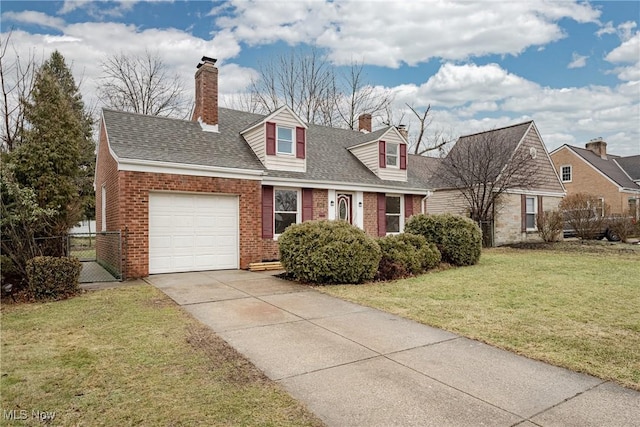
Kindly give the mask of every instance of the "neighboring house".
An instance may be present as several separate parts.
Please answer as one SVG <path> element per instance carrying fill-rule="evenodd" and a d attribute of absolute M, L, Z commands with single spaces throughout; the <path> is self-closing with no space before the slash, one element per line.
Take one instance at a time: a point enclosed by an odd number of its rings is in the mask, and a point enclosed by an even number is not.
<path fill-rule="evenodd" d="M 624 157 L 608 154 L 606 150 L 607 143 L 600 138 L 587 142 L 584 148 L 567 145 L 563 145 L 552 152 L 551 157 L 561 179 L 569 195 L 579 193 L 587 193 L 599 198 L 603 206 L 608 205 L 612 214 L 626 214 L 631 211 L 636 218 L 640 218 L 640 155 Z"/>
<path fill-rule="evenodd" d="M 278 259 L 277 239 L 288 225 L 312 219 L 343 219 L 359 227 L 373 237 L 403 231 L 405 218 L 421 211 L 428 186 L 423 172 L 413 166 L 421 160 L 407 154 L 407 140 L 395 126 L 372 131 L 370 114 L 359 116 L 359 131 L 339 129 L 305 123 L 289 108 L 283 107 L 268 115 L 259 115 L 218 107 L 218 72 L 214 60 L 204 56 L 196 72 L 196 102 L 192 121 L 180 120 L 103 109 L 96 168 L 97 232 L 122 230 L 124 275 L 127 279 L 157 273 L 246 268 L 251 262 Z"/>
<path fill-rule="evenodd" d="M 533 162 L 529 170 L 536 172 L 536 182 L 526 188 L 510 188 L 500 195 L 493 209 L 493 224 L 483 224 L 483 233 L 493 233 L 485 236 L 485 243 L 497 246 L 524 241 L 540 239 L 537 230 L 537 218 L 543 211 L 556 209 L 565 194 L 564 188 L 553 166 L 549 154 L 533 121 L 522 123 L 481 133 L 460 137 L 450 151 L 449 156 L 456 155 L 456 150 L 469 150 L 468 144 L 500 144 L 500 150 L 504 150 L 510 156 L 501 156 L 506 159 L 513 158 L 513 153 L 525 153 L 527 161 Z M 435 192 L 426 200 L 426 213 L 453 213 L 469 216 L 470 207 L 459 188 L 453 187 L 442 179 L 443 173 L 439 172 L 444 165 L 442 160 L 434 158 L 423 158 L 418 160 L 423 164 L 423 168 L 433 172 L 426 178 Z M 501 171 L 506 170 L 506 162 L 495 169 Z M 501 172 L 492 179 L 500 180 Z"/>

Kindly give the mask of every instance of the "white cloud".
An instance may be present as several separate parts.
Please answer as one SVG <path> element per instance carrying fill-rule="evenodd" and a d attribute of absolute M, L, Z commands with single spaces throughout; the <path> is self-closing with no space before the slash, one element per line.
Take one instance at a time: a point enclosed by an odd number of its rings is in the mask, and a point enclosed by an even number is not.
<path fill-rule="evenodd" d="M 619 46 L 607 54 L 605 58 L 608 61 L 614 63 L 636 63 L 640 57 L 640 32 L 636 32 L 634 36 L 627 39 Z"/>
<path fill-rule="evenodd" d="M 7 20 L 25 24 L 37 25 L 48 28 L 61 29 L 64 27 L 65 23 L 63 19 L 50 16 L 44 13 L 35 11 L 30 11 L 16 12 L 11 11 L 2 13 L 2 19 L 3 21 Z"/>
<path fill-rule="evenodd" d="M 567 68 L 571 69 L 576 68 L 581 68 L 586 66 L 587 59 L 590 57 L 586 56 L 580 55 L 578 53 L 574 52 L 573 51 L 572 57 L 572 61 L 568 64 Z"/>
<path fill-rule="evenodd" d="M 397 68 L 403 63 L 414 65 L 435 58 L 458 60 L 491 54 L 518 55 L 531 46 L 541 46 L 566 36 L 557 22 L 565 17 L 581 22 L 596 22 L 600 12 L 589 5 L 569 2 L 492 2 L 490 9 L 483 2 L 378 2 L 364 3 L 360 1 L 329 2 L 307 1 L 296 2 L 236 0 L 231 2 L 232 15 L 217 18 L 216 24 L 233 32 L 239 41 L 253 45 L 266 44 L 281 40 L 293 45 L 299 43 L 308 43 L 329 49 L 329 58 L 338 64 L 346 64 L 353 60 L 355 54 L 366 63 Z M 214 14 L 220 12 L 217 5 Z"/>

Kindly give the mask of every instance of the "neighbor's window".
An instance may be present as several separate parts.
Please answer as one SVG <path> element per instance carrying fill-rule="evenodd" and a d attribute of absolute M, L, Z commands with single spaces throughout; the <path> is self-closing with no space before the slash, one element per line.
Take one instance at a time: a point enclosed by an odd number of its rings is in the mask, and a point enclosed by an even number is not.
<path fill-rule="evenodd" d="M 536 224 L 537 202 L 537 197 L 526 197 L 526 230 L 536 230 L 537 228 Z"/>
<path fill-rule="evenodd" d="M 597 210 L 600 216 L 605 216 L 605 200 L 603 197 L 599 197 L 598 199 L 598 203 Z"/>
<path fill-rule="evenodd" d="M 638 199 L 634 198 L 629 198 L 628 200 L 629 214 L 630 215 L 635 218 L 638 218 L 639 213 L 638 208 Z"/>
<path fill-rule="evenodd" d="M 274 234 L 278 235 L 284 232 L 284 231 L 289 225 L 297 223 L 298 213 L 298 190 L 280 190 L 276 189 L 274 192 L 274 217 L 275 221 Z"/>
<path fill-rule="evenodd" d="M 293 154 L 293 146 L 294 148 L 293 139 L 293 131 L 291 128 L 287 128 L 278 126 L 277 129 L 277 153 L 284 154 Z"/>
<path fill-rule="evenodd" d="M 386 196 L 386 233 L 400 233 L 401 208 L 401 196 Z"/>
<path fill-rule="evenodd" d="M 399 148 L 398 144 L 388 143 L 386 145 L 386 166 L 389 167 L 398 167 L 398 152 Z"/>
<path fill-rule="evenodd" d="M 562 182 L 571 182 L 572 180 L 572 169 L 571 165 L 561 166 L 561 176 Z"/>

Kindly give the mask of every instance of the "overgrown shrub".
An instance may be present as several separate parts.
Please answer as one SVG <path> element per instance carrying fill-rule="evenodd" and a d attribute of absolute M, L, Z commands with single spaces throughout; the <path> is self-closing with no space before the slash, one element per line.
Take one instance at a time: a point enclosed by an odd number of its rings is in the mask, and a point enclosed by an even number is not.
<path fill-rule="evenodd" d="M 405 233 L 409 233 L 424 236 L 428 242 L 434 242 L 442 256 L 442 260 L 456 266 L 472 265 L 477 263 L 481 255 L 482 243 L 482 233 L 480 228 L 473 220 L 457 215 L 448 214 L 432 215 L 419 214 L 411 217 L 405 225 Z"/>
<path fill-rule="evenodd" d="M 559 207 L 563 214 L 563 218 L 568 228 L 574 230 L 576 236 L 583 240 L 587 239 L 602 238 L 603 231 L 606 229 L 606 217 L 609 210 L 608 206 L 602 203 L 602 200 L 592 195 L 584 193 L 577 193 L 565 197 L 560 204 Z"/>
<path fill-rule="evenodd" d="M 76 294 L 80 291 L 79 284 L 79 277 L 81 269 L 81 264 L 79 260 L 75 258 L 42 256 L 33 258 L 28 261 L 26 266 L 28 282 L 28 290 L 31 296 L 38 300 L 55 300 L 64 299 Z"/>
<path fill-rule="evenodd" d="M 377 239 L 377 242 L 381 248 L 382 254 L 378 270 L 377 278 L 381 280 L 392 280 L 413 275 L 419 274 L 438 265 L 441 255 L 434 243 L 428 243 L 423 236 L 404 233 L 397 235 L 391 235 Z"/>
<path fill-rule="evenodd" d="M 322 221 L 307 221 L 303 223 L 289 226 L 279 238 L 280 261 L 287 272 L 295 279 L 303 282 L 323 284 L 337 283 L 360 283 L 372 280 L 375 276 L 381 257 L 380 248 L 373 238 L 366 235 L 364 231 L 343 221 Z"/>
<path fill-rule="evenodd" d="M 546 242 L 554 242 L 559 241 L 562 236 L 563 230 L 563 223 L 564 223 L 562 214 L 558 211 L 545 211 L 543 214 L 538 216 L 537 221 L 537 227 L 541 238 Z"/>
<path fill-rule="evenodd" d="M 608 218 L 608 230 L 616 236 L 623 242 L 627 242 L 629 238 L 636 234 L 636 225 L 633 217 L 624 215 L 613 215 Z"/>

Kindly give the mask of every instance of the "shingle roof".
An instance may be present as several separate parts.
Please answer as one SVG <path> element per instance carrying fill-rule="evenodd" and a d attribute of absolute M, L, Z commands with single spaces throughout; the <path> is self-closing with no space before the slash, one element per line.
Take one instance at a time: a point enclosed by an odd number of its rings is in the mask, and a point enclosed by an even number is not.
<path fill-rule="evenodd" d="M 624 171 L 630 176 L 632 180 L 636 181 L 640 180 L 640 155 L 634 155 L 636 156 L 620 157 L 615 160 Z"/>
<path fill-rule="evenodd" d="M 464 156 L 468 153 L 472 153 L 473 150 L 468 151 L 469 144 L 502 144 L 509 153 L 515 151 L 519 143 L 525 135 L 530 126 L 532 121 L 525 122 L 501 128 L 468 135 L 461 136 L 450 150 L 448 156 Z M 439 179 L 438 168 L 443 167 L 442 161 L 438 159 L 430 160 L 426 164 L 427 168 L 431 171 L 430 176 L 428 176 L 429 182 L 434 188 L 443 188 L 451 186 L 450 182 Z M 489 179 L 496 179 L 499 173 L 505 166 L 506 162 L 502 165 L 495 165 L 496 175 Z"/>
<path fill-rule="evenodd" d="M 347 148 L 370 140 L 374 140 L 388 130 L 387 128 L 366 134 L 356 131 L 309 124 L 307 132 L 307 171 L 303 173 L 271 170 L 267 171 L 240 133 L 265 117 L 260 115 L 223 108 L 219 108 L 219 133 L 201 131 L 200 125 L 196 122 L 114 111 L 105 109 L 103 113 L 111 148 L 119 158 L 168 162 L 193 165 L 213 166 L 266 171 L 267 177 L 276 177 L 297 180 L 324 181 L 392 187 L 400 189 L 427 189 L 428 185 L 421 175 L 408 171 L 408 182 L 386 181 L 379 178 L 355 157 Z"/>
<path fill-rule="evenodd" d="M 220 124 L 221 133 L 204 132 L 197 122 L 137 114 L 104 109 L 103 114 L 111 148 L 119 158 L 167 162 L 183 164 L 258 170 L 264 169 L 260 161 L 239 133 L 250 122 L 255 121 L 257 115 L 249 114 L 233 114 L 233 110 L 219 109 Z"/>
<path fill-rule="evenodd" d="M 618 163 L 622 160 L 626 165 L 627 161 L 623 158 L 618 156 L 607 154 L 607 159 L 603 159 L 598 155 L 592 151 L 587 149 L 571 146 L 568 147 L 594 167 L 612 180 L 621 187 L 627 188 L 640 189 L 640 185 L 633 182 L 621 168 Z M 628 163 L 633 163 L 633 158 L 640 158 L 640 156 L 631 156 L 632 160 Z M 632 166 L 630 168 L 632 172 L 635 170 Z"/>

